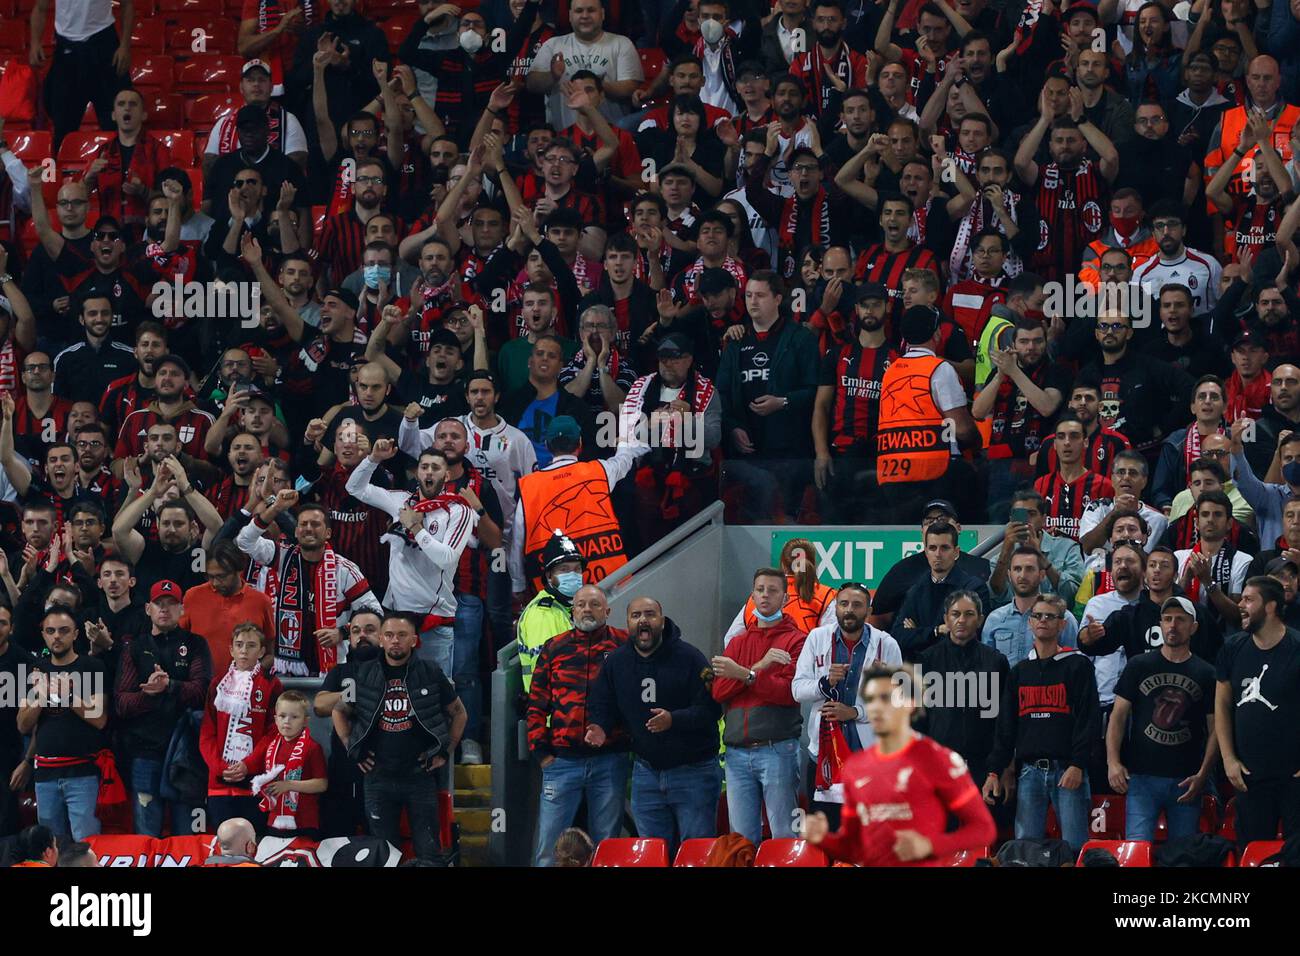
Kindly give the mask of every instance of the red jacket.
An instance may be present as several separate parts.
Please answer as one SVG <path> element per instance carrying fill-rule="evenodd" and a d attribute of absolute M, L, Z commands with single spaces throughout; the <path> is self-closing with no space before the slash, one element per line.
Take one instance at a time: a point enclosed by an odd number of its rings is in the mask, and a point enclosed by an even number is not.
<path fill-rule="evenodd" d="M 222 757 L 223 744 L 230 729 L 231 715 L 216 711 L 215 700 L 218 685 L 225 676 L 225 672 L 211 681 L 207 695 L 203 719 L 200 730 L 200 749 L 209 769 L 208 796 L 251 796 L 250 782 L 246 780 L 236 784 L 228 783 L 220 777 L 227 763 Z M 255 745 L 266 735 L 275 731 L 273 719 L 274 709 L 283 688 L 277 677 L 267 678 L 259 666 L 255 672 L 250 711 L 232 731 L 250 738 Z"/>
<path fill-rule="evenodd" d="M 121 145 L 117 135 L 102 147 L 99 154 L 107 160 L 107 165 L 99 174 L 96 184 L 100 202 L 100 215 L 115 217 L 122 225 L 143 224 L 147 215 L 147 196 L 127 196 L 122 189 L 123 182 L 138 178 L 151 191 L 157 172 L 172 165 L 170 150 L 162 141 L 155 139 L 147 132 L 141 132 L 133 151 L 129 167 L 123 170 Z"/>
<path fill-rule="evenodd" d="M 773 647 L 785 650 L 792 660 L 786 665 L 772 665 L 757 671 L 757 678 L 752 685 L 730 678 L 715 678 L 712 687 L 713 698 L 724 705 L 724 743 L 730 747 L 800 738 L 802 730 L 801 711 L 792 694 L 791 686 L 799 656 L 807 635 L 797 627 L 790 615 L 783 615 L 781 621 L 770 627 L 751 626 L 727 645 L 725 655 L 743 667 L 751 668 Z"/>

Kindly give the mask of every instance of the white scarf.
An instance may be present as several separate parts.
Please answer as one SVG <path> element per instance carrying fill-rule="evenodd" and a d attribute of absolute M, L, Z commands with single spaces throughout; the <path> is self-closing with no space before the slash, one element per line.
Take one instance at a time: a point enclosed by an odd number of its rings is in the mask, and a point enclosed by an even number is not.
<path fill-rule="evenodd" d="M 229 715 L 222 753 L 223 759 L 226 763 L 240 762 L 251 754 L 254 748 L 254 742 L 249 734 L 237 732 L 243 718 L 247 716 L 251 708 L 251 698 L 256 672 L 237 670 L 233 661 L 217 688 L 214 704 L 217 712 Z"/>

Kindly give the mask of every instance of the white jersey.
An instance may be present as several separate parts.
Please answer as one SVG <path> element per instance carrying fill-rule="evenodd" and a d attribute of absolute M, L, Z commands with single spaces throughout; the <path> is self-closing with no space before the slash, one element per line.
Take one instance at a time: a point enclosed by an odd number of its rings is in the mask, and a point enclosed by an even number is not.
<path fill-rule="evenodd" d="M 1205 315 L 1212 311 L 1218 300 L 1222 267 L 1212 255 L 1185 247 L 1181 258 L 1166 261 L 1162 256 L 1154 257 L 1141 266 L 1134 274 L 1132 282 L 1148 294 L 1153 300 L 1158 299 L 1161 288 L 1167 284 L 1180 284 L 1188 287 L 1193 297 L 1193 315 Z"/>
<path fill-rule="evenodd" d="M 769 262 L 774 263 L 778 262 L 778 230 L 769 226 L 764 218 L 755 211 L 746 198 L 746 192 L 743 186 L 726 194 L 723 199 L 735 202 L 742 208 L 749 224 L 751 235 L 755 246 L 768 253 Z"/>
<path fill-rule="evenodd" d="M 1115 507 L 1113 498 L 1095 499 L 1086 506 L 1080 520 L 1078 536 L 1081 539 L 1094 530 L 1109 517 Z M 1148 525 L 1149 531 L 1148 539 L 1145 549 L 1148 554 L 1159 545 L 1168 528 L 1169 520 L 1162 512 L 1139 501 L 1139 512 Z M 1104 556 L 1106 549 L 1096 549 Z"/>
<path fill-rule="evenodd" d="M 457 607 L 454 591 L 456 573 L 462 552 L 472 539 L 478 517 L 464 502 L 452 501 L 448 506 L 423 514 L 423 528 L 412 538 L 390 531 L 380 537 L 389 545 L 389 566 L 390 582 L 383 604 L 392 609 L 446 618 L 449 625 Z M 368 455 L 351 473 L 345 487 L 348 493 L 364 503 L 384 511 L 396 520 L 412 496 L 408 492 L 384 490 L 370 483 L 377 465 Z"/>
<path fill-rule="evenodd" d="M 1241 595 L 1253 559 L 1250 554 L 1238 550 L 1233 552 L 1228 585 L 1222 589 L 1230 595 Z M 1175 555 L 1178 565 L 1178 573 L 1180 580 L 1194 549 L 1176 550 Z M 1199 587 L 1197 598 L 1198 603 L 1208 609 L 1213 607 L 1210 601 L 1209 590 L 1205 587 Z"/>
<path fill-rule="evenodd" d="M 57 35 L 74 42 L 79 42 L 116 25 L 111 0 L 54 0 L 54 27 Z M 13 23 L 13 28 L 17 30 L 16 19 Z"/>

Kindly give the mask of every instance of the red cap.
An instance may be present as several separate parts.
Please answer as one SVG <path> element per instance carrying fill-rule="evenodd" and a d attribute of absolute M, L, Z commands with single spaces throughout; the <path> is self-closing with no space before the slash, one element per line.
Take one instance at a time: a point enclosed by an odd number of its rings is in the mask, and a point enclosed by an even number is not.
<path fill-rule="evenodd" d="M 169 580 L 160 580 L 153 585 L 150 591 L 150 602 L 156 602 L 162 597 L 170 597 L 179 602 L 183 600 L 183 593 L 181 588 L 176 582 Z"/>

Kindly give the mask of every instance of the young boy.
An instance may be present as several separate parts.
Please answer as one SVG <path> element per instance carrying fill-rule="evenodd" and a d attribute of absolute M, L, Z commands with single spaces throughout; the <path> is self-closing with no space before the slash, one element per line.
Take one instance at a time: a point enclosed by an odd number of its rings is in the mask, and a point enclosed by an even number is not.
<path fill-rule="evenodd" d="M 228 765 L 244 760 L 253 753 L 257 744 L 272 728 L 272 714 L 283 688 L 278 678 L 265 675 L 259 664 L 265 648 L 265 635 L 256 625 L 245 622 L 234 627 L 231 642 L 231 665 L 225 673 L 214 677 L 209 688 L 200 737 L 200 748 L 209 768 L 208 803 L 208 820 L 211 832 L 227 819 L 241 817 L 257 822 L 261 816 L 256 798 L 245 780 L 233 781 L 223 777 Z"/>
<path fill-rule="evenodd" d="M 319 840 L 320 824 L 320 796 L 328 786 L 325 756 L 321 747 L 312 737 L 307 725 L 309 706 L 307 698 L 300 691 L 290 690 L 281 694 L 275 708 L 276 732 L 265 735 L 250 756 L 227 767 L 223 774 L 226 780 L 241 780 L 252 775 L 252 792 L 261 795 L 260 807 L 266 814 L 268 832 L 278 836 L 300 836 Z"/>

